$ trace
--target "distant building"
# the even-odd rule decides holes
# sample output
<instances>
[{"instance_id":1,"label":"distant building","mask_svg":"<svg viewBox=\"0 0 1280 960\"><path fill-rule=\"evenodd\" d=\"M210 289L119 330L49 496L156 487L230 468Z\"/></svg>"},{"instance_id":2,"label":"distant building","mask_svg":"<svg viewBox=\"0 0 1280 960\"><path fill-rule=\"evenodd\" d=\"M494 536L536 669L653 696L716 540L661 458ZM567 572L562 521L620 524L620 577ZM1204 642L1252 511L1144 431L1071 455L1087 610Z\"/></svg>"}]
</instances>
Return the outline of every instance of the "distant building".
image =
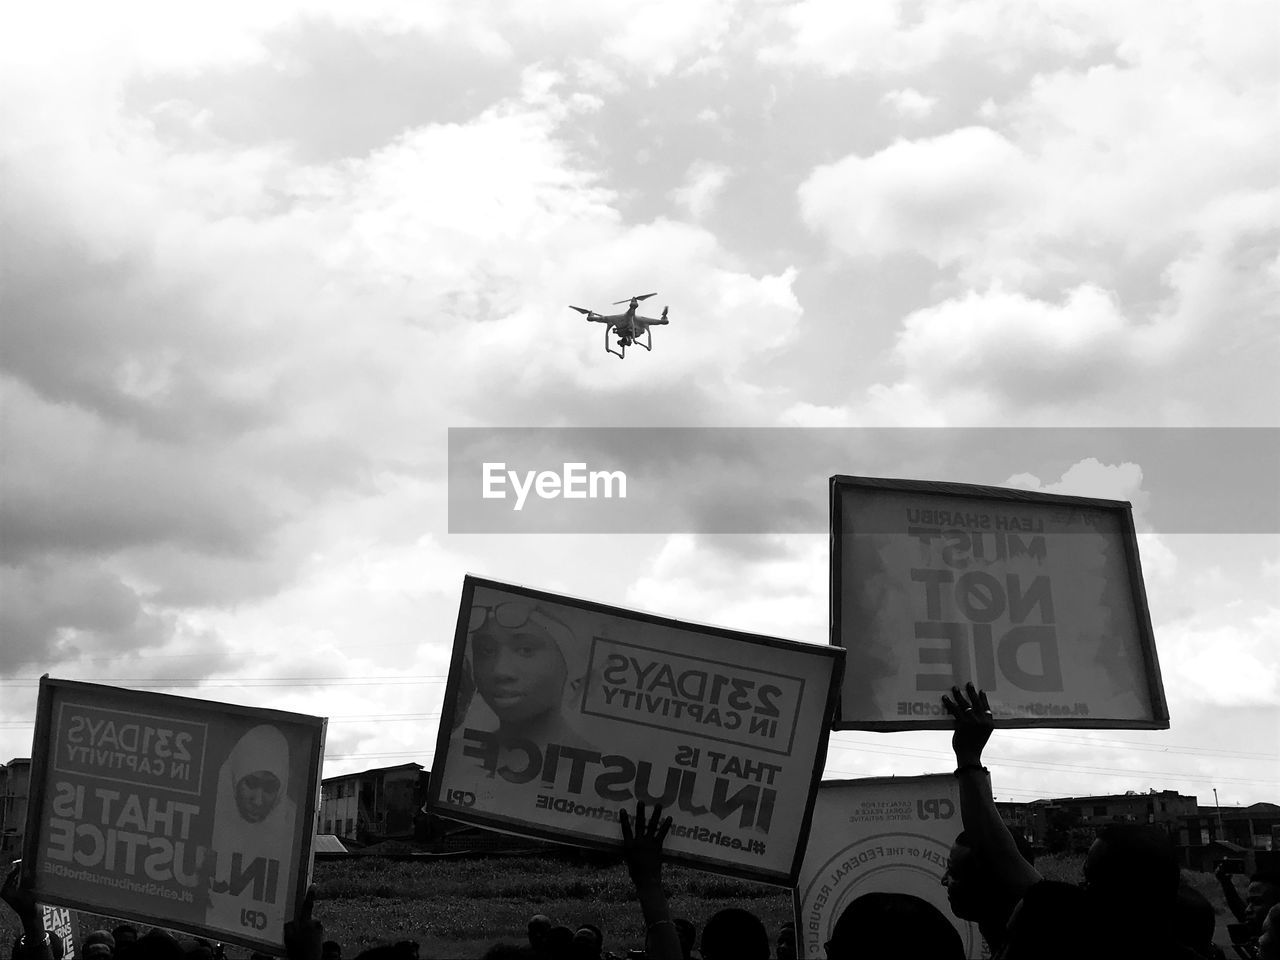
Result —
<instances>
[{"instance_id":1,"label":"distant building","mask_svg":"<svg viewBox=\"0 0 1280 960\"><path fill-rule=\"evenodd\" d=\"M1035 839L1032 803L1026 802L996 801L996 807L1002 819L1010 832L1026 841L1030 845L1034 845Z\"/></svg>"},{"instance_id":2,"label":"distant building","mask_svg":"<svg viewBox=\"0 0 1280 960\"><path fill-rule=\"evenodd\" d=\"M1218 859L1228 858L1244 860L1247 874L1263 868L1261 861L1274 863L1280 851L1280 804L1260 802L1247 806L1201 806L1184 817L1179 833L1179 843L1182 849L1184 865L1192 869L1210 870Z\"/></svg>"},{"instance_id":3,"label":"distant building","mask_svg":"<svg viewBox=\"0 0 1280 960\"><path fill-rule=\"evenodd\" d=\"M1046 803L1079 815L1082 822L1097 825L1114 822L1132 822L1158 824L1176 829L1181 818L1197 810L1198 798L1167 790L1158 792L1153 790L1148 793L1128 792L1124 794L1050 799Z\"/></svg>"},{"instance_id":4,"label":"distant building","mask_svg":"<svg viewBox=\"0 0 1280 960\"><path fill-rule=\"evenodd\" d=\"M14 758L7 764L0 764L0 858L11 860L21 857L21 850L27 817L31 762L30 758Z\"/></svg>"},{"instance_id":5,"label":"distant building","mask_svg":"<svg viewBox=\"0 0 1280 960\"><path fill-rule=\"evenodd\" d=\"M1176 842L1183 818L1197 809L1198 798L1179 794L1175 791L1152 791L1145 793L1133 791L1122 794L1055 798L1035 801L1021 806L1017 819L1023 833L1036 845L1052 852L1065 851L1081 852L1088 848L1100 827L1113 823L1144 823L1162 826ZM1001 811L1007 822L1011 819Z\"/></svg>"},{"instance_id":6,"label":"distant building","mask_svg":"<svg viewBox=\"0 0 1280 960\"><path fill-rule=\"evenodd\" d=\"M415 820L428 795L429 773L421 764L408 763L322 779L319 833L337 836L344 842L365 845L391 839L413 838L415 831Z\"/></svg>"}]
</instances>

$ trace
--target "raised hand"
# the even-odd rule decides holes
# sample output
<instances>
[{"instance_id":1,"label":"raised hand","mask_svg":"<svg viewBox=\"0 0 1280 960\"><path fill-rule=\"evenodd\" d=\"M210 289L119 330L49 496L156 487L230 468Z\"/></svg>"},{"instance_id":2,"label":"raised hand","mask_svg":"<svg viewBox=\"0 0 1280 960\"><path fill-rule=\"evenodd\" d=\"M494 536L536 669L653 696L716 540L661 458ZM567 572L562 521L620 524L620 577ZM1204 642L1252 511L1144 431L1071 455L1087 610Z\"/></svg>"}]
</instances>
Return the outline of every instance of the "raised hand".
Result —
<instances>
[{"instance_id":1,"label":"raised hand","mask_svg":"<svg viewBox=\"0 0 1280 960\"><path fill-rule=\"evenodd\" d=\"M313 884L308 889L297 921L287 921L284 926L284 942L289 960L317 960L321 957L324 938L323 924L311 918L315 899L315 888Z\"/></svg>"},{"instance_id":2,"label":"raised hand","mask_svg":"<svg viewBox=\"0 0 1280 960\"><path fill-rule=\"evenodd\" d=\"M625 809L619 812L623 836L623 851L646 925L646 955L653 960L681 960L682 952L678 935L672 919L661 880L662 845L672 824L672 817L661 818L661 805L655 805L650 817L646 819L644 802L637 802L634 822Z\"/></svg>"},{"instance_id":3,"label":"raised hand","mask_svg":"<svg viewBox=\"0 0 1280 960\"><path fill-rule=\"evenodd\" d=\"M22 878L21 863L15 863L6 878L0 891L0 897L25 924L37 918L37 906L30 877Z\"/></svg>"},{"instance_id":4,"label":"raised hand","mask_svg":"<svg viewBox=\"0 0 1280 960\"><path fill-rule=\"evenodd\" d=\"M623 852L631 877L637 884L644 880L660 878L662 859L662 845L672 824L672 817L661 818L661 805L655 805L652 814L646 823L644 802L637 802L634 829L630 818L625 808L619 812L623 836Z\"/></svg>"},{"instance_id":5,"label":"raised hand","mask_svg":"<svg viewBox=\"0 0 1280 960\"><path fill-rule=\"evenodd\" d=\"M950 699L944 694L941 699L944 707L955 720L955 730L953 734L952 743L958 766L980 765L982 752L994 729L994 718L985 693L976 689L970 681L966 686L966 692L962 692L958 686L952 686Z\"/></svg>"}]
</instances>

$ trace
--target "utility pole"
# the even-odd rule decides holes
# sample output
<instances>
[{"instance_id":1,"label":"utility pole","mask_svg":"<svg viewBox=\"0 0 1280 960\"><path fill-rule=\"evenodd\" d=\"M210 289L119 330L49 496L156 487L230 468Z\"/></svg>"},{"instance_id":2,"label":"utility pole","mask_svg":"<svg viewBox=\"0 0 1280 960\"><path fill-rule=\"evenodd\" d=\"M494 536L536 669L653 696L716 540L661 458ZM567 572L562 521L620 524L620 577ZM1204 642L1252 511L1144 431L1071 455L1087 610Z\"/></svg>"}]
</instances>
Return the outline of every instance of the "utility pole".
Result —
<instances>
[{"instance_id":1,"label":"utility pole","mask_svg":"<svg viewBox=\"0 0 1280 960\"><path fill-rule=\"evenodd\" d=\"M1215 799L1215 804L1219 837L1219 841L1225 841L1225 834L1223 828L1221 811L1216 788L1214 786L1213 791Z\"/></svg>"}]
</instances>

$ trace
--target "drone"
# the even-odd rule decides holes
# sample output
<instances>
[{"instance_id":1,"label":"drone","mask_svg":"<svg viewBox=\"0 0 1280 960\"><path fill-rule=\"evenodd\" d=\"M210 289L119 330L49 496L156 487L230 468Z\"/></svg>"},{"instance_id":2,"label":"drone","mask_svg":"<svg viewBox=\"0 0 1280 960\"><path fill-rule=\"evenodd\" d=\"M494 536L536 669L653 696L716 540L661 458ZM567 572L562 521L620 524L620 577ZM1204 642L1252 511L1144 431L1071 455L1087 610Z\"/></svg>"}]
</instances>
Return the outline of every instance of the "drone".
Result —
<instances>
[{"instance_id":1,"label":"drone","mask_svg":"<svg viewBox=\"0 0 1280 960\"><path fill-rule=\"evenodd\" d=\"M651 351L652 334L650 329L652 325L668 325L668 307L664 306L661 317L656 319L637 316L636 311L640 301L656 295L656 292L631 297L627 300L617 301L612 305L629 304L625 313L613 315L602 315L588 309L571 305L570 308L584 314L589 322L599 322L605 324L605 347L607 352L625 360L625 348L634 344ZM609 335L611 331L616 332L618 349L614 349L610 346ZM643 343L638 339L642 333L647 337Z\"/></svg>"}]
</instances>

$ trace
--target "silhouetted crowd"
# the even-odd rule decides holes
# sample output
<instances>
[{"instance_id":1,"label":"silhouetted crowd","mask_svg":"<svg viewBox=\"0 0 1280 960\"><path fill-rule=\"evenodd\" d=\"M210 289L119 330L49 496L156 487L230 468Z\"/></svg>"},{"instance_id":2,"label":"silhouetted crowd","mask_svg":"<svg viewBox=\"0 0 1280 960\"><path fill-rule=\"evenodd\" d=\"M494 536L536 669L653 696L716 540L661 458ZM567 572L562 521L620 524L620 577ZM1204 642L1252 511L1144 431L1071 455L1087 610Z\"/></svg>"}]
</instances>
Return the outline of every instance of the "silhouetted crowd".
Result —
<instances>
[{"instance_id":1,"label":"silhouetted crowd","mask_svg":"<svg viewBox=\"0 0 1280 960\"><path fill-rule=\"evenodd\" d=\"M976 924L996 960L1216 960L1228 956L1213 942L1218 919L1211 903L1183 880L1176 853L1166 831L1154 826L1120 823L1102 827L1089 850L1077 883L1043 879L1027 847L1008 830L995 805L989 773L980 760L995 725L985 694L969 684L965 691L955 688L941 700L954 721L953 739L963 828L953 844L942 880L953 915ZM490 960L796 960L798 935L794 924L785 924L772 939L761 919L740 907L718 911L699 932L690 920L672 915L662 883L663 844L672 820L640 802L633 813L620 813L624 856L646 926L644 949L615 948L595 923L559 924L543 914L529 920L526 942L494 944L484 956ZM962 938L950 919L925 900L904 894L873 891L845 906L824 946L827 960L964 960ZM1242 897L1229 872L1220 868L1216 875L1235 923L1227 923L1234 955L1241 960L1280 960L1280 873L1255 873ZM90 934L79 951L84 960L225 960L221 945L194 939L182 940L158 928L140 936L135 927L124 925ZM22 921L24 932L13 945L14 960L63 960L61 940L44 930L29 884L15 867L5 882L1 896ZM342 960L342 949L312 917L313 889L299 919L286 925L285 946L289 960ZM418 943L403 941L363 950L355 960L423 960Z\"/></svg>"}]
</instances>

